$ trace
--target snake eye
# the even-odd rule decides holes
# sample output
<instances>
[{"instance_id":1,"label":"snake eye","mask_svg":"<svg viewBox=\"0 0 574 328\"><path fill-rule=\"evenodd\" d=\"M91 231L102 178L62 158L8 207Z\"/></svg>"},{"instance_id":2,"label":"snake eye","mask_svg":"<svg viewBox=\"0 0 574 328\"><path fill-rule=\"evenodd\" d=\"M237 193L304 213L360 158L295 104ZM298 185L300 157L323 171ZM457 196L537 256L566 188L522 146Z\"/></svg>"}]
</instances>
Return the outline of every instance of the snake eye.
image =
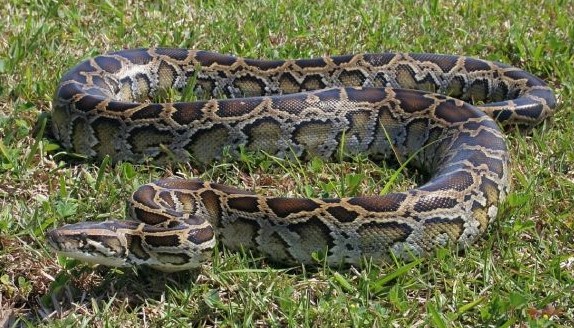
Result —
<instances>
[{"instance_id":1,"label":"snake eye","mask_svg":"<svg viewBox=\"0 0 574 328\"><path fill-rule=\"evenodd\" d=\"M83 247L87 245L88 244L87 239L88 239L88 235L84 232L83 232L78 235L78 243L80 247Z\"/></svg>"}]
</instances>

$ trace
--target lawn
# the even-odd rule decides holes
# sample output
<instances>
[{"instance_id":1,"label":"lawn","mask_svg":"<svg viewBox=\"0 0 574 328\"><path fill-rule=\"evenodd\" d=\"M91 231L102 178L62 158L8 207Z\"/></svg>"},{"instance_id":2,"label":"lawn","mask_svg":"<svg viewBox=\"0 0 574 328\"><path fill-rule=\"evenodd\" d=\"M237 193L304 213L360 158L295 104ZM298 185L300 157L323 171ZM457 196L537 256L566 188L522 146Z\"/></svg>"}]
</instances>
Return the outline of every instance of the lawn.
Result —
<instances>
[{"instance_id":1,"label":"lawn","mask_svg":"<svg viewBox=\"0 0 574 328\"><path fill-rule=\"evenodd\" d=\"M370 1L353 0L313 1L294 0L194 1L97 1L9 0L0 7L0 326L94 327L262 326L389 327L570 327L574 325L574 106L574 6L571 1ZM424 52L466 55L512 64L543 78L554 88L559 102L556 115L527 134L513 131L507 135L511 156L512 190L496 222L476 245L461 255L444 248L431 257L412 262L366 263L361 267L339 270L322 266L286 268L271 265L256 255L216 249L212 261L196 271L168 274L148 270L96 268L54 255L46 246L45 231L65 223L125 217L125 200L138 185L166 176L198 177L252 190L262 194L300 196L345 196L379 193L394 173L383 164L360 157L338 163L278 161L270 157L249 155L238 160L226 159L205 170L181 164L162 166L87 161L71 157L42 131L42 114L51 111L52 98L60 76L81 60L107 51L152 46L195 48L255 58L281 59L368 52ZM394 190L404 190L419 178L407 170L393 183Z\"/></svg>"}]
</instances>

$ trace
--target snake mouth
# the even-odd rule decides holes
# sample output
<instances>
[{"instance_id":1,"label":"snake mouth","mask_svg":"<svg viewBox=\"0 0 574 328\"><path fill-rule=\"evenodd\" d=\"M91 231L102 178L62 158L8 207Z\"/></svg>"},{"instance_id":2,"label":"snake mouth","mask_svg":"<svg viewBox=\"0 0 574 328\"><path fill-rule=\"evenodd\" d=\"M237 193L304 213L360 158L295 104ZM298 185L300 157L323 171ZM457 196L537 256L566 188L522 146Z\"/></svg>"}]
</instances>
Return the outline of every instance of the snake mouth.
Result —
<instances>
[{"instance_id":1,"label":"snake mouth","mask_svg":"<svg viewBox=\"0 0 574 328\"><path fill-rule=\"evenodd\" d=\"M48 244L49 247L53 250L57 252L65 251L63 247L62 238L62 236L59 229L52 229L46 233L46 237Z\"/></svg>"}]
</instances>

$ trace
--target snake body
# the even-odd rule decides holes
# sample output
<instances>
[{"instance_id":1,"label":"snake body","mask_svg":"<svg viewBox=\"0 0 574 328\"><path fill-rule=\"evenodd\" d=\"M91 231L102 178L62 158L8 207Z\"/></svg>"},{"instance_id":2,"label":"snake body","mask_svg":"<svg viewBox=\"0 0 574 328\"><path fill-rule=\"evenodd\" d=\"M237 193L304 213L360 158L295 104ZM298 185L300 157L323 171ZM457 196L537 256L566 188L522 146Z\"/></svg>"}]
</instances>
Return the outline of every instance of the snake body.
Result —
<instances>
[{"instance_id":1,"label":"snake body","mask_svg":"<svg viewBox=\"0 0 574 328\"><path fill-rule=\"evenodd\" d=\"M218 160L224 152L236 157L242 150L263 151L274 156L329 159L339 151L349 154L366 154L375 159L405 161L429 173L428 181L415 189L383 195L332 199L269 197L223 185L197 180L164 179L139 187L128 203L132 220L75 223L49 231L47 240L59 253L91 262L117 266L146 265L169 272L199 266L211 254L216 238L228 248L252 250L282 264L315 263L314 254L320 254L330 265L359 264L363 259L386 260L392 255L407 258L424 255L448 244L462 249L473 243L497 216L498 207L509 191L508 152L500 126L533 126L552 114L556 103L552 90L538 78L515 67L467 57L429 54L368 54L281 61L252 60L196 50L153 48L126 50L95 57L76 66L63 77L55 96L52 117L54 133L64 147L93 158L111 157L112 161L190 161L203 166ZM205 100L158 104L150 101L167 89L187 89Z\"/></svg>"}]
</instances>

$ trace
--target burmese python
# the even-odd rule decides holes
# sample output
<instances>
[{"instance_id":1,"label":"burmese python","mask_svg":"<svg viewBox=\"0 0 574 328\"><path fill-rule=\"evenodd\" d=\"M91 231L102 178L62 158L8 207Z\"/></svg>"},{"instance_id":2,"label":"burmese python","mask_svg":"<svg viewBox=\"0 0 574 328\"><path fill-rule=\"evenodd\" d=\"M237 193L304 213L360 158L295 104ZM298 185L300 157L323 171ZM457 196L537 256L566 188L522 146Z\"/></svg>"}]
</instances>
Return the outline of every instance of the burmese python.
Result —
<instances>
[{"instance_id":1,"label":"burmese python","mask_svg":"<svg viewBox=\"0 0 574 328\"><path fill-rule=\"evenodd\" d=\"M274 156L308 158L316 156L328 159L341 150L350 155L364 153L376 159L404 161L412 156L411 164L430 173L426 184L411 190L379 196L326 199L268 197L218 184L196 180L165 179L140 187L131 198L129 212L135 221L82 222L49 231L48 240L59 253L92 262L118 266L145 264L167 272L198 266L211 252L216 236L227 248L253 250L279 263L314 263L312 253L322 255L330 265L357 264L364 258L387 259L391 253L404 258L423 255L442 245L452 244L461 249L475 241L497 215L498 207L509 189L508 155L504 137L498 126L529 126L538 124L555 110L555 95L542 80L512 66L459 56L427 54L367 54L284 61L251 60L202 51L156 48L121 51L89 59L65 74L56 92L52 116L54 133L65 148L98 159L108 156L114 161L190 161L203 166L219 159L224 152L236 156L242 149L263 151ZM194 94L207 100L173 103L155 103L149 100L168 89L183 90L191 79Z\"/></svg>"}]
</instances>

